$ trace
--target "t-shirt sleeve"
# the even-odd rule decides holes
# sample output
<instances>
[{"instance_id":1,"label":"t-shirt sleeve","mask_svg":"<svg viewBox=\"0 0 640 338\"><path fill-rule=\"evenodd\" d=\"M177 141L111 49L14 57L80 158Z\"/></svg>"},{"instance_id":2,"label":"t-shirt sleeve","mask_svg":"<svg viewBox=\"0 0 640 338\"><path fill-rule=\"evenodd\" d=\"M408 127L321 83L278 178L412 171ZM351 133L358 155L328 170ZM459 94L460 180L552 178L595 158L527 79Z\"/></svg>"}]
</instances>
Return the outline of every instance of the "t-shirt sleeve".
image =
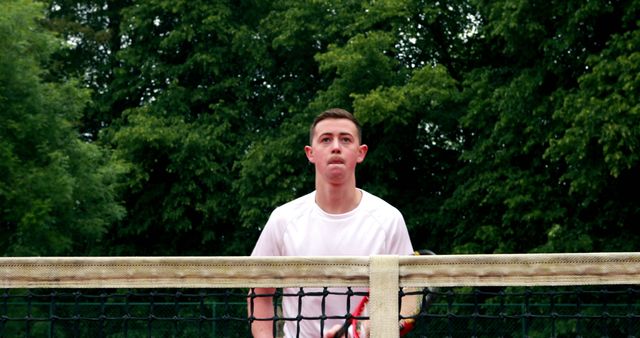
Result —
<instances>
[{"instance_id":1,"label":"t-shirt sleeve","mask_svg":"<svg viewBox=\"0 0 640 338\"><path fill-rule=\"evenodd\" d=\"M251 256L281 256L282 254L281 250L282 246L282 237L283 233L280 225L283 222L279 219L277 209L273 211L261 233L251 254Z\"/></svg>"},{"instance_id":2,"label":"t-shirt sleeve","mask_svg":"<svg viewBox=\"0 0 640 338\"><path fill-rule=\"evenodd\" d=\"M407 228L403 216L398 210L393 217L391 229L392 231L389 237L390 240L388 244L389 254L402 255L411 255L414 251Z\"/></svg>"}]
</instances>

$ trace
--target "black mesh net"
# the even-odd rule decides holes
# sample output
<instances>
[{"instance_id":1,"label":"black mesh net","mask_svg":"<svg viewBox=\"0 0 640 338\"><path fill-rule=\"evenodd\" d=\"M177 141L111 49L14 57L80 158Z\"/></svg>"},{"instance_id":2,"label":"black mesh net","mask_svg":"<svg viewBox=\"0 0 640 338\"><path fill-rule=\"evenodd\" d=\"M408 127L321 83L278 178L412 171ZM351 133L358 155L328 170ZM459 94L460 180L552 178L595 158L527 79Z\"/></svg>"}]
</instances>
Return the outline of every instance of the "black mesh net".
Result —
<instances>
[{"instance_id":1,"label":"black mesh net","mask_svg":"<svg viewBox=\"0 0 640 338\"><path fill-rule=\"evenodd\" d=\"M301 287L297 293L286 293L278 288L274 294L260 295L248 289L123 290L105 289L58 290L46 289L10 289L2 291L0 298L0 337L251 337L250 326L253 321L264 320L272 323L276 336L282 335L282 325L286 322L296 324L306 320L324 321L326 317L319 308L319 316L284 317L279 307L284 297L327 297L333 290L326 288L307 293ZM640 337L640 289L636 286L581 287L503 287L416 289L399 290L400 302L410 296L418 297L422 305L420 312L412 316L416 321L416 327L405 337ZM271 318L258 318L251 312L251 304L259 297L271 297L274 301L275 315ZM363 296L359 293L348 288L338 293L343 297ZM354 300L344 312L343 320L348 320L356 305ZM367 320L367 316L363 315L358 319Z\"/></svg>"}]
</instances>

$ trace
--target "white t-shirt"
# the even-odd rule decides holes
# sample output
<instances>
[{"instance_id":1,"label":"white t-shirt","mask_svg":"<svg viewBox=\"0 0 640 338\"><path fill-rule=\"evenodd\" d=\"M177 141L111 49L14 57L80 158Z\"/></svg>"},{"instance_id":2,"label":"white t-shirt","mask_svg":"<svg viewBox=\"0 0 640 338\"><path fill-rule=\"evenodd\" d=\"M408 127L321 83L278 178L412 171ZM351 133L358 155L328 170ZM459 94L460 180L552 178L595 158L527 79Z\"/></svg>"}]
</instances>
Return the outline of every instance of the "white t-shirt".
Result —
<instances>
[{"instance_id":1,"label":"white t-shirt","mask_svg":"<svg viewBox=\"0 0 640 338\"><path fill-rule=\"evenodd\" d=\"M327 214L315 202L315 191L276 208L272 213L253 251L251 256L364 256L389 254L400 255L411 255L413 251L406 225L401 213L397 209L378 197L363 191L362 198L358 206L352 211L342 214ZM319 317L322 313L322 294L317 296L291 297L283 297L283 315L287 318L295 318L299 315L306 317ZM285 321L285 337L295 337L299 326L301 338L309 338L320 337L320 320ZM330 316L347 316L347 297L340 295L329 295L325 300L325 315ZM344 323L344 319L326 319L324 323L324 332L336 324ZM350 307L352 311L359 302L361 297L350 297ZM285 294L296 294L300 288L288 288L283 290ZM345 288L329 288L331 292L346 292ZM304 288L305 292L322 292L322 289ZM353 291L366 291L354 287Z\"/></svg>"}]
</instances>

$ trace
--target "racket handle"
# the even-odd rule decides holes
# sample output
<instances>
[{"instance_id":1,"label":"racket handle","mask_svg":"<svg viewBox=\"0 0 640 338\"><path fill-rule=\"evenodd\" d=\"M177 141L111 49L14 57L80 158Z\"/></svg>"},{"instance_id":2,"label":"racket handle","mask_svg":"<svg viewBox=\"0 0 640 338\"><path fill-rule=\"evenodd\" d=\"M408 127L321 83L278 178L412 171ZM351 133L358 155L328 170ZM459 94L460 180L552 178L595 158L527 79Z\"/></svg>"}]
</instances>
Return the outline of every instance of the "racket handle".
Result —
<instances>
[{"instance_id":1,"label":"racket handle","mask_svg":"<svg viewBox=\"0 0 640 338\"><path fill-rule=\"evenodd\" d=\"M334 338L349 338L348 333L349 328L351 325L350 319L349 321L348 319L336 333L335 332Z\"/></svg>"}]
</instances>

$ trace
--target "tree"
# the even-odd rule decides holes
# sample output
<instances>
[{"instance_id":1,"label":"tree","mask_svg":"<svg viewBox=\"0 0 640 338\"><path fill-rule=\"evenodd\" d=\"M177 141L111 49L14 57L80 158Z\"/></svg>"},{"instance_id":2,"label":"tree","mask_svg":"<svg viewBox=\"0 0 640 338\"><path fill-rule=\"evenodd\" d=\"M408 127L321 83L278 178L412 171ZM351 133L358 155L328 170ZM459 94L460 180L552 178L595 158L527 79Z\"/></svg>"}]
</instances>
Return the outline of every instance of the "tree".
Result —
<instances>
[{"instance_id":1,"label":"tree","mask_svg":"<svg viewBox=\"0 0 640 338\"><path fill-rule=\"evenodd\" d=\"M44 1L40 0L46 4L46 16L45 26L58 34L61 38L70 43L68 48L57 49L52 56L48 68L47 76L52 79L62 81L72 78L81 79L82 85L91 89L91 100L84 108L80 121L79 129L84 137L93 141L98 140L100 131L111 124L113 120L118 119L123 110L130 105L129 98L115 95L113 84L118 63L117 56L119 51L124 45L120 29L122 18L122 10L132 4L131 0L58 0Z\"/></svg>"},{"instance_id":2,"label":"tree","mask_svg":"<svg viewBox=\"0 0 640 338\"><path fill-rule=\"evenodd\" d=\"M640 53L637 48L640 43L640 30L636 29L624 33L613 35L600 54L590 56L586 62L589 71L578 79L578 87L562 94L553 117L564 126L563 132L554 135L544 155L554 164L564 167L560 182L568 187L568 192L576 202L568 221L580 226L555 225L551 230L546 250L559 251L570 249L575 238L582 238L587 246L580 250L635 251L637 243L630 234L638 234L637 225L640 214L635 193L640 186L640 159L637 150L640 145L640 102L637 95L640 84Z\"/></svg>"},{"instance_id":3,"label":"tree","mask_svg":"<svg viewBox=\"0 0 640 338\"><path fill-rule=\"evenodd\" d=\"M46 76L45 67L53 51L63 47L63 43L41 27L38 22L43 18L42 8L29 1L13 0L0 3L0 112L3 122L0 126L0 224L4 235L1 240L4 255L63 255L77 253L90 253L101 240L110 224L124 215L124 210L117 202L117 175L126 169L113 160L108 153L94 144L81 141L76 127L84 106L88 101L89 93L79 87L75 80L62 83L42 81Z\"/></svg>"},{"instance_id":4,"label":"tree","mask_svg":"<svg viewBox=\"0 0 640 338\"><path fill-rule=\"evenodd\" d=\"M328 1L258 0L234 2L147 0L142 1L50 0L51 26L76 43L76 52L57 53L57 79L73 74L92 74L82 83L93 90L92 104L85 112L84 127L97 143L111 148L119 160L131 165L122 197L129 214L108 232L111 254L248 254L271 209L313 189L312 171L302 152L312 117L328 107L342 107L354 112L363 123L370 153L358 172L358 185L390 201L404 213L416 247L427 247L439 252L489 253L498 252L622 250L634 247L633 229L638 219L637 199L631 192L637 189L637 78L637 0L602 2L566 1L541 4L530 0L390 1ZM134 238L147 244L137 248Z\"/></svg>"},{"instance_id":5,"label":"tree","mask_svg":"<svg viewBox=\"0 0 640 338\"><path fill-rule=\"evenodd\" d=\"M222 2L198 1L181 2L158 0L142 2L122 10L121 38L126 46L117 53L118 64L111 87L112 95L128 98L128 105L101 139L114 147L116 155L132 165L124 197L129 215L113 232L113 252L120 254L222 254L246 249L247 241L234 241L234 236L243 236L237 215L238 200L232 193L232 183L236 177L234 162L247 150L260 115L258 108L253 108L254 100L264 100L258 94L267 90L254 62L244 62L260 55L260 41L255 39L250 28L260 8L245 4L229 4ZM136 246L139 241L147 243L144 247Z\"/></svg>"},{"instance_id":6,"label":"tree","mask_svg":"<svg viewBox=\"0 0 640 338\"><path fill-rule=\"evenodd\" d=\"M634 64L636 52L620 41L631 42L637 23L638 6L636 1L621 1L612 3L552 2L543 6L531 1L478 1L477 6L482 23L479 27L476 65L465 76L463 83L469 109L460 120L467 136L462 154L464 166L457 174L456 190L443 207L443 212L456 216L451 221L457 252L597 251L616 250L634 247L632 223L637 219L638 210L626 193L614 194L618 187L637 188L639 184L632 173L637 170L637 161L632 157L620 161L614 160L634 147L633 134L626 131L635 130L637 103L636 99L610 85L611 77L602 77L602 69L621 69ZM618 70L607 76L619 76L628 89L635 85ZM602 102L615 103L616 116L604 109ZM605 137L608 126L617 126ZM597 189L585 189L585 182L592 186ZM613 121L610 125L602 123L603 119ZM586 122L587 114L594 122Z\"/></svg>"}]
</instances>

